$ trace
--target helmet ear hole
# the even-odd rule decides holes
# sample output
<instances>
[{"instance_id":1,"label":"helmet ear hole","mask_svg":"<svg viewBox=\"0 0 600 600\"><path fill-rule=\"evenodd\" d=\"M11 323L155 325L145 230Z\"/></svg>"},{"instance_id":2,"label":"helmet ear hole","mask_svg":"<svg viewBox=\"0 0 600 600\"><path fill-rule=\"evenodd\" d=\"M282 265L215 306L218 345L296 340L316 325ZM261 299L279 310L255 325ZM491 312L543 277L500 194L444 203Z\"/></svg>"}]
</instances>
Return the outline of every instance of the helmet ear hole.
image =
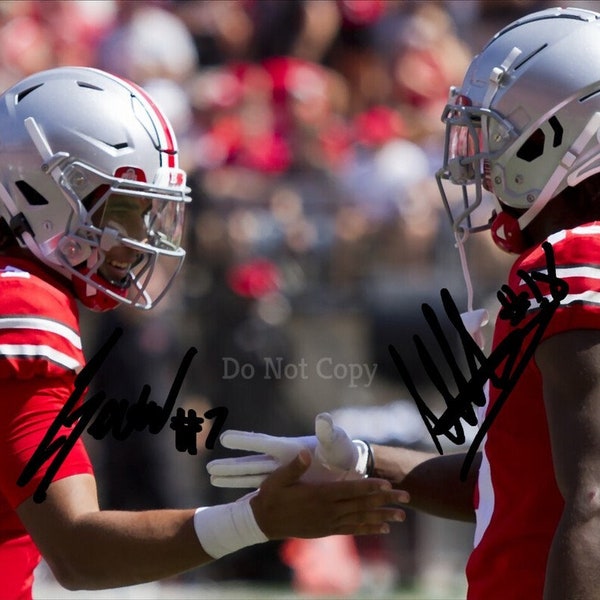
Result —
<instances>
[{"instance_id":1,"label":"helmet ear hole","mask_svg":"<svg viewBox=\"0 0 600 600\"><path fill-rule=\"evenodd\" d=\"M12 247L18 246L18 242L12 229L4 217L0 217L0 251L6 250Z\"/></svg>"},{"instance_id":2,"label":"helmet ear hole","mask_svg":"<svg viewBox=\"0 0 600 600\"><path fill-rule=\"evenodd\" d=\"M545 135L542 129L538 129L533 132L522 145L516 154L517 157L527 162L531 162L540 157L544 153Z\"/></svg>"},{"instance_id":3,"label":"helmet ear hole","mask_svg":"<svg viewBox=\"0 0 600 600\"><path fill-rule=\"evenodd\" d=\"M560 122L556 116L552 116L548 121L549 124L552 128L554 134L553 139L552 146L556 147L561 146L563 138L564 130Z\"/></svg>"},{"instance_id":4,"label":"helmet ear hole","mask_svg":"<svg viewBox=\"0 0 600 600\"><path fill-rule=\"evenodd\" d=\"M19 190L27 201L29 205L34 206L38 206L47 205L48 201L45 197L29 184L23 180L15 181L15 185Z\"/></svg>"},{"instance_id":5,"label":"helmet ear hole","mask_svg":"<svg viewBox=\"0 0 600 600\"><path fill-rule=\"evenodd\" d=\"M543 155L547 137L545 132L540 127L532 133L522 145L516 154L517 157L527 162L531 162ZM548 121L548 138L551 138L551 144L552 148L558 148L562 143L564 130L560 122L556 116L552 116Z\"/></svg>"}]
</instances>

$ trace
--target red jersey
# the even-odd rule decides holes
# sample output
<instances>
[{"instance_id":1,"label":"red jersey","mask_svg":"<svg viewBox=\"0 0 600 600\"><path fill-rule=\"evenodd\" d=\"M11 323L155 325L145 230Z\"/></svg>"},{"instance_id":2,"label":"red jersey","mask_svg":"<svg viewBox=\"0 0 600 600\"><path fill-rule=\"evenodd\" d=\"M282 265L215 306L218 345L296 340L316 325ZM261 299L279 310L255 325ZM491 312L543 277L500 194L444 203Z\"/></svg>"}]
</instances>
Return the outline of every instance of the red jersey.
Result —
<instances>
[{"instance_id":1,"label":"red jersey","mask_svg":"<svg viewBox=\"0 0 600 600\"><path fill-rule=\"evenodd\" d=\"M74 378L84 365L78 319L78 309L75 299L53 276L31 262L4 257L0 257L0 555L0 578L3 599L31 599L34 569L40 560L40 554L18 517L15 509L32 494L44 475L49 462L45 463L25 487L17 486L17 479L73 389ZM91 465L82 443L78 441L53 480L80 473L92 473Z\"/></svg>"},{"instance_id":2,"label":"red jersey","mask_svg":"<svg viewBox=\"0 0 600 600\"><path fill-rule=\"evenodd\" d=\"M483 447L483 459L479 475L475 501L477 520L474 549L467 565L470 600L542 600L547 558L552 540L563 509L563 500L555 481L542 389L541 373L532 357L490 426ZM568 284L568 291L551 318L542 339L573 329L600 329L600 222L553 234L548 240L552 245L556 269L555 276ZM533 288L518 271L547 273L547 256L540 245L519 257L510 272L508 285L517 294L524 294L529 301L527 313L521 323L512 323L507 319L497 318L492 351L516 329L520 329L549 307L543 303L552 300L552 290L544 283L537 284L541 293L536 299ZM482 416L487 415L502 392L490 386L489 399ZM517 356L518 361L530 345L527 337Z\"/></svg>"}]
</instances>

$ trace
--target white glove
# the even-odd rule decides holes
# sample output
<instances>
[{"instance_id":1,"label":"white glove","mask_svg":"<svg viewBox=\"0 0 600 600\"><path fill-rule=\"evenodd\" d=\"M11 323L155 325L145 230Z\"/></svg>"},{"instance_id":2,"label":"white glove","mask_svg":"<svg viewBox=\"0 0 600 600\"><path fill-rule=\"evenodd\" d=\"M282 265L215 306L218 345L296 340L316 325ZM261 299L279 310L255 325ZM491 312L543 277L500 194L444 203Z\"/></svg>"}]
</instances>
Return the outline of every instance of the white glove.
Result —
<instances>
[{"instance_id":1,"label":"white glove","mask_svg":"<svg viewBox=\"0 0 600 600\"><path fill-rule=\"evenodd\" d=\"M220 437L221 444L226 448L256 452L261 454L214 460L206 464L212 485L219 487L244 488L258 488L264 479L277 468L288 463L304 448L308 449L313 457L310 467L302 477L302 481L315 482L365 478L366 474L369 451L367 444L359 440L351 440L343 429L334 425L332 418L328 413L320 413L315 420L315 436L291 437L277 437L259 433L230 430L223 432Z\"/></svg>"}]
</instances>

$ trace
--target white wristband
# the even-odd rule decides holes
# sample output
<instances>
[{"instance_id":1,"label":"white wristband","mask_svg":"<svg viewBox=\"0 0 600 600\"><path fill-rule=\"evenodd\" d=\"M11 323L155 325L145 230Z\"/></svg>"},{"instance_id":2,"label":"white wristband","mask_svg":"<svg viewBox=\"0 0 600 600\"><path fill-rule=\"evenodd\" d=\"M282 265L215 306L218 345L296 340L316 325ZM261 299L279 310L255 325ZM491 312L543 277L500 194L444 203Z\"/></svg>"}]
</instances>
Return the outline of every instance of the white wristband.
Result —
<instances>
[{"instance_id":1,"label":"white wristband","mask_svg":"<svg viewBox=\"0 0 600 600\"><path fill-rule=\"evenodd\" d=\"M216 559L245 547L269 541L257 524L249 501L255 493L251 493L231 503L208 507L201 507L196 510L194 517L194 526L196 534L204 550L211 556Z\"/></svg>"},{"instance_id":2,"label":"white wristband","mask_svg":"<svg viewBox=\"0 0 600 600\"><path fill-rule=\"evenodd\" d=\"M355 467L355 471L359 476L363 478L368 476L367 472L368 468L369 452L369 447L364 441L360 440L352 440L358 451L358 455L357 462Z\"/></svg>"}]
</instances>

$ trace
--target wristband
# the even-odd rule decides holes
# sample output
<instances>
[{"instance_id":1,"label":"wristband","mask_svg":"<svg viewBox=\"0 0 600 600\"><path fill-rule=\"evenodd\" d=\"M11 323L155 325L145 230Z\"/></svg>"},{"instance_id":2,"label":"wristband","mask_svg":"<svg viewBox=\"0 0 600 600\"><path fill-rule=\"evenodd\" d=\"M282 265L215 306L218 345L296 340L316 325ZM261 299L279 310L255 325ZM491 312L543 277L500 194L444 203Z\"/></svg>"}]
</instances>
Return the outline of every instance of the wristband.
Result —
<instances>
[{"instance_id":1,"label":"wristband","mask_svg":"<svg viewBox=\"0 0 600 600\"><path fill-rule=\"evenodd\" d=\"M365 471L367 477L371 477L374 475L375 467L375 462L373 453L371 445L367 442L363 442L367 448L367 456L366 467Z\"/></svg>"},{"instance_id":2,"label":"wristband","mask_svg":"<svg viewBox=\"0 0 600 600\"><path fill-rule=\"evenodd\" d=\"M358 474L360 477L364 478L369 476L369 459L372 459L371 448L365 441L356 439L352 441L358 451L358 456L354 471L353 472Z\"/></svg>"},{"instance_id":3,"label":"wristband","mask_svg":"<svg viewBox=\"0 0 600 600\"><path fill-rule=\"evenodd\" d=\"M196 534L206 553L216 559L245 547L269 541L256 522L250 503L250 498L255 494L251 493L231 503L207 507L201 507L196 510L193 520Z\"/></svg>"}]
</instances>

